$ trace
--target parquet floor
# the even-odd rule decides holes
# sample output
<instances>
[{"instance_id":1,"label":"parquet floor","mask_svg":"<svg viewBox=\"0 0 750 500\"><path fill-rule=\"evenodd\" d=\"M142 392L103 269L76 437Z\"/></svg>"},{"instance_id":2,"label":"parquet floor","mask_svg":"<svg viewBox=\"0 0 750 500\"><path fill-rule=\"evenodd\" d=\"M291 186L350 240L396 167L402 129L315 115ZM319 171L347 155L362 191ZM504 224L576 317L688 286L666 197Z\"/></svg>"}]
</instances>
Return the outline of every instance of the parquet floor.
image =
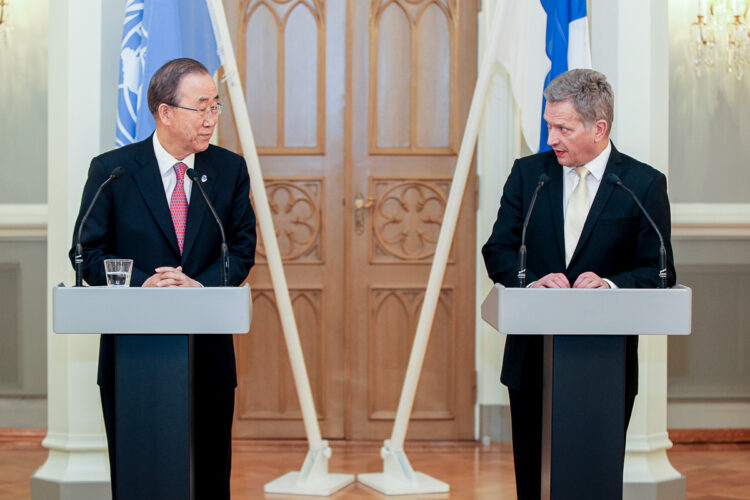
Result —
<instances>
[{"instance_id":1,"label":"parquet floor","mask_svg":"<svg viewBox=\"0 0 750 500\"><path fill-rule=\"evenodd\" d=\"M451 483L451 494L396 497L400 500L430 499L493 500L514 498L512 455L510 445L494 444L486 447L472 442L468 443L407 443L407 454L415 469ZM676 445L669 453L670 459L675 467L687 476L687 499L692 500L725 500L750 499L750 444L738 445ZM256 499L261 498L285 500L314 498L263 494L263 484L291 470L300 470L306 451L306 443L281 441L268 442L248 441L236 441L234 445L232 487L233 499ZM41 447L42 432L31 432L23 436L11 437L0 435L0 500L16 500L29 498L29 477L46 459L47 451ZM333 455L329 464L330 471L352 473L382 471L382 461L379 457L380 443L362 442L332 442ZM335 500L354 499L385 499L386 497L358 483L354 483L331 497Z\"/></svg>"}]
</instances>

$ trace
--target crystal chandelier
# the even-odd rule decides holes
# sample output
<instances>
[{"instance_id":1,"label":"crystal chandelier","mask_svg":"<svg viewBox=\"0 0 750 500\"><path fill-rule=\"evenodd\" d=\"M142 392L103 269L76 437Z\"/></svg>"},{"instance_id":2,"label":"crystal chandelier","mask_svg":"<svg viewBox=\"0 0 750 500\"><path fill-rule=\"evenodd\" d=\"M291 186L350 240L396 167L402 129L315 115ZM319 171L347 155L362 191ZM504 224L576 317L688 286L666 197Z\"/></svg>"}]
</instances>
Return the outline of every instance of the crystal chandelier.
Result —
<instances>
[{"instance_id":1,"label":"crystal chandelier","mask_svg":"<svg viewBox=\"0 0 750 500\"><path fill-rule=\"evenodd\" d=\"M698 0L698 8L697 21L691 24L691 42L692 56L697 74L700 75L704 69L709 70L715 66L718 54L724 54L726 62L726 70L740 80L750 63L750 30L747 23L747 17L750 0Z\"/></svg>"}]
</instances>

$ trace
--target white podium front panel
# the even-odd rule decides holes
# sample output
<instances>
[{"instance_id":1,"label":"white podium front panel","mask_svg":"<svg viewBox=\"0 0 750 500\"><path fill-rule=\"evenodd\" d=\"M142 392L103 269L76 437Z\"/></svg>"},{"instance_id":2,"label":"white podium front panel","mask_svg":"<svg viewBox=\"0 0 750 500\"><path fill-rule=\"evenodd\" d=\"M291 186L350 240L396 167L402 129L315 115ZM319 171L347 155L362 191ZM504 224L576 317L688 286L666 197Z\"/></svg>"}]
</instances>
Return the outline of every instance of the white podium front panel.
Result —
<instances>
[{"instance_id":1,"label":"white podium front panel","mask_svg":"<svg viewBox=\"0 0 750 500\"><path fill-rule=\"evenodd\" d=\"M53 289L53 332L60 334L74 333L133 334L246 334L250 327L252 305L249 284L242 287L205 287L201 288L181 287L156 288L128 287L72 287L58 286Z\"/></svg>"},{"instance_id":2,"label":"white podium front panel","mask_svg":"<svg viewBox=\"0 0 750 500\"><path fill-rule=\"evenodd\" d=\"M670 289L580 289L508 288L495 284L482 305L482 318L501 333L508 334L539 335L690 335L691 329L692 289L679 285Z\"/></svg>"}]
</instances>

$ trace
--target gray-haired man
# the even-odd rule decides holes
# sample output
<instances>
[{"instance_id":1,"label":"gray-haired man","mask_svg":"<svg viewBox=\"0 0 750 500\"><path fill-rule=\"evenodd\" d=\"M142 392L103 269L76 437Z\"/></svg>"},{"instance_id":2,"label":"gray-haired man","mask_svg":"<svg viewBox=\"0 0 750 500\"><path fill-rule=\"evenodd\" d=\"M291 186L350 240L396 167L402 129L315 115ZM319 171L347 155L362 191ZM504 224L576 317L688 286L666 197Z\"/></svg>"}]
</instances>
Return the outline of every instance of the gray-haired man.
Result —
<instances>
[{"instance_id":1,"label":"gray-haired man","mask_svg":"<svg viewBox=\"0 0 750 500\"><path fill-rule=\"evenodd\" d=\"M166 62L152 77L148 92L149 109L155 117L156 131L148 139L102 154L92 160L76 226L97 189L117 166L124 168L125 176L103 190L82 234L83 252L82 276L91 285L105 284L103 261L109 258L133 258L132 286L155 287L221 286L220 270L223 262L220 252L222 237L205 201L184 175L188 166L207 178L205 190L225 228L229 254L229 284L237 287L244 281L253 265L256 241L255 218L249 199L249 179L244 159L230 151L209 144L221 109L218 93L212 77L201 63L192 59L182 58ZM193 366L192 386L194 443L194 490L196 499L230 499L231 436L237 380L232 335L195 335L191 355ZM110 456L113 499L117 499L117 434L115 388L115 339L110 335L102 335L100 347L98 379ZM164 311L165 317L181 314L179 303L173 309ZM72 262L76 251L74 246L69 254Z\"/></svg>"},{"instance_id":2,"label":"gray-haired man","mask_svg":"<svg viewBox=\"0 0 750 500\"><path fill-rule=\"evenodd\" d=\"M668 286L675 284L670 234L670 215L665 176L651 167L619 152L609 139L614 113L614 94L604 75L592 70L572 70L557 77L544 92L547 102L544 114L549 133L548 144L553 150L516 160L504 188L499 211L492 234L482 250L489 276L495 282L509 287L517 286L516 265L523 220L541 173L549 176L548 184L539 195L527 232L527 275L532 287L559 288L655 288L658 284L658 238L629 195L604 179L615 173L639 198L664 235L668 254ZM519 500L540 498L543 352L541 337L512 336L506 342L501 380L509 388L517 491ZM638 385L637 336L627 338L626 349L625 425L621 449L612 451L624 456L624 438Z\"/></svg>"}]
</instances>

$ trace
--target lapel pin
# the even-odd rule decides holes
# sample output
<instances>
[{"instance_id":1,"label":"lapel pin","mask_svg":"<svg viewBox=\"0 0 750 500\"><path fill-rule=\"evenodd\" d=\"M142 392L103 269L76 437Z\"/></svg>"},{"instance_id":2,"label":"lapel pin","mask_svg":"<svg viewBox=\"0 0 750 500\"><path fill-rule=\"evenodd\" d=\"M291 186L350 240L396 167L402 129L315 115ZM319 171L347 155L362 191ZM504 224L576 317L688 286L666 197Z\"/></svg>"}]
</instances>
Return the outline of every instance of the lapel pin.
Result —
<instances>
[{"instance_id":1,"label":"lapel pin","mask_svg":"<svg viewBox=\"0 0 750 500\"><path fill-rule=\"evenodd\" d=\"M206 176L205 174L201 176L201 182L203 183L207 182L208 178L207 179L207 174Z\"/></svg>"}]
</instances>

